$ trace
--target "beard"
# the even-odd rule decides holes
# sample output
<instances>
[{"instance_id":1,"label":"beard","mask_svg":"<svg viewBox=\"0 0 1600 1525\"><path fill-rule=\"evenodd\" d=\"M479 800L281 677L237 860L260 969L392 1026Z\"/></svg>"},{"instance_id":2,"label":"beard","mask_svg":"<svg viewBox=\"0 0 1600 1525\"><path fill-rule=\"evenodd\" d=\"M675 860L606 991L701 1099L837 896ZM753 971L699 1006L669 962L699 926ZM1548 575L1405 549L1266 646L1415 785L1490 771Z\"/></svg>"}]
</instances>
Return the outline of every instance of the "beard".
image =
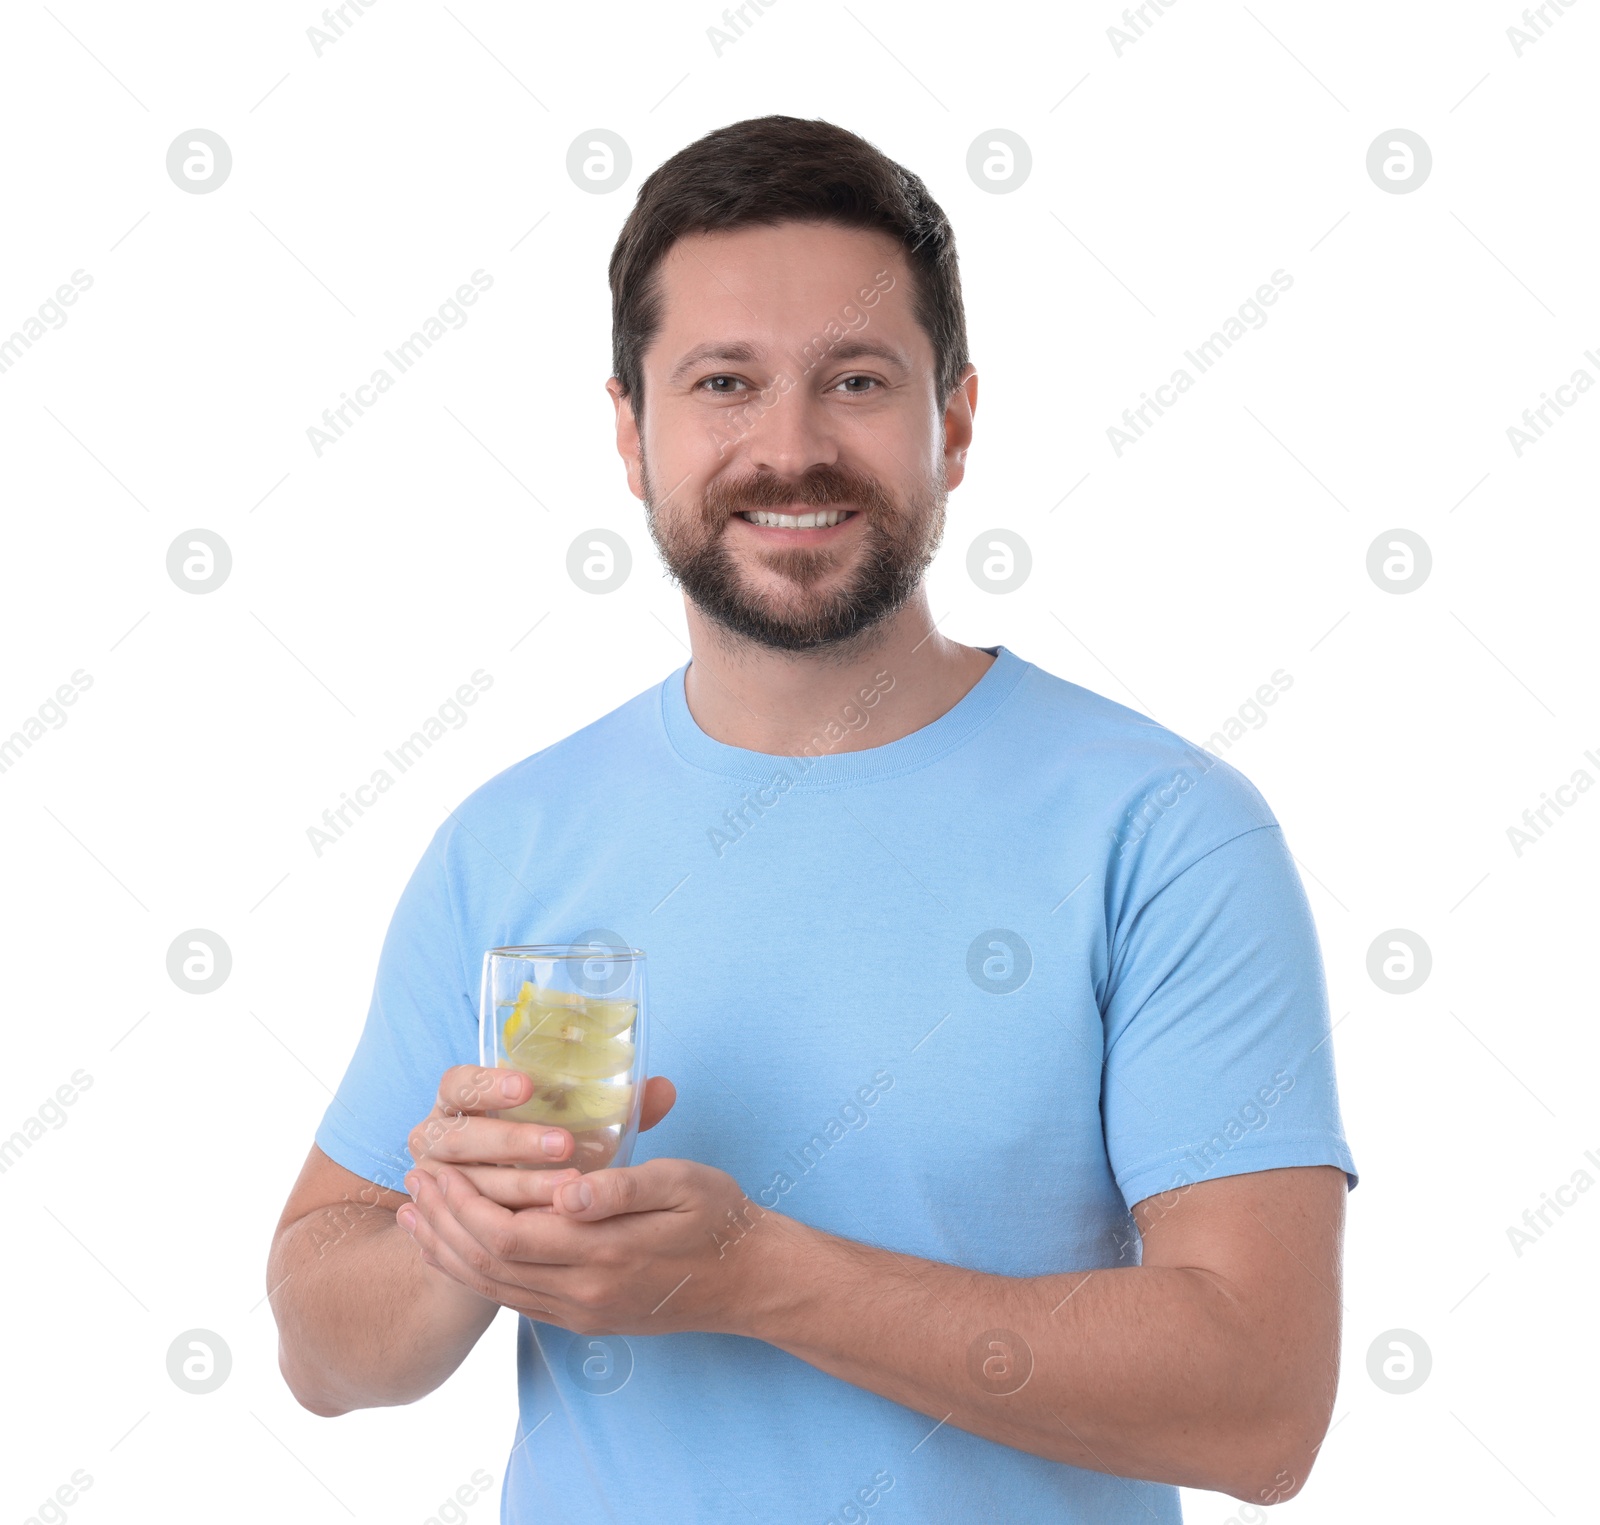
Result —
<instances>
[{"instance_id":1,"label":"beard","mask_svg":"<svg viewBox=\"0 0 1600 1525\"><path fill-rule=\"evenodd\" d=\"M728 633L776 650L796 653L854 644L903 606L919 586L943 536L947 495L944 462L934 487L900 502L872 476L846 467L820 463L792 482L768 473L710 482L698 503L678 505L670 515L657 503L641 450L641 473L648 528L670 575L704 616ZM750 559L783 583L778 592L763 591L728 547L728 522L737 512L799 505L807 509L845 508L856 513L859 547L839 548L781 545L751 550ZM835 574L853 561L842 580Z\"/></svg>"}]
</instances>

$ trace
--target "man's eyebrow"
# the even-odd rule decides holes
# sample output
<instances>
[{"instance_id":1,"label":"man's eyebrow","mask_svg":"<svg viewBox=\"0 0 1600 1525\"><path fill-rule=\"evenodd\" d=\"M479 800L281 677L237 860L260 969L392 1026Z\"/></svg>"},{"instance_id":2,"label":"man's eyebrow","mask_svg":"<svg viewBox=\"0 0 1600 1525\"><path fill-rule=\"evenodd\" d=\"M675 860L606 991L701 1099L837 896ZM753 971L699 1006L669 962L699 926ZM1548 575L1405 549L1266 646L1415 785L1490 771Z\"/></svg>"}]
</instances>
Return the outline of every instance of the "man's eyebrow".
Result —
<instances>
[{"instance_id":1,"label":"man's eyebrow","mask_svg":"<svg viewBox=\"0 0 1600 1525\"><path fill-rule=\"evenodd\" d=\"M719 361L741 364L751 364L759 358L759 352L750 344L740 341L712 341L696 346L680 359L667 378L669 384L675 384L682 380L689 372L708 362Z\"/></svg>"},{"instance_id":2,"label":"man's eyebrow","mask_svg":"<svg viewBox=\"0 0 1600 1525\"><path fill-rule=\"evenodd\" d=\"M826 361L838 361L845 362L866 358L881 359L902 370L910 370L910 365L904 354L893 345L884 342L862 339L843 341L826 347L817 355L817 364Z\"/></svg>"},{"instance_id":3,"label":"man's eyebrow","mask_svg":"<svg viewBox=\"0 0 1600 1525\"><path fill-rule=\"evenodd\" d=\"M911 369L909 361L898 348L888 343L866 339L853 339L831 344L819 334L798 352L807 369L826 361L845 362L870 358L880 359L905 372ZM711 341L695 347L682 357L667 378L669 384L676 385L689 373L704 364L715 362L750 364L761 359L761 352L754 346L742 341Z\"/></svg>"}]
</instances>

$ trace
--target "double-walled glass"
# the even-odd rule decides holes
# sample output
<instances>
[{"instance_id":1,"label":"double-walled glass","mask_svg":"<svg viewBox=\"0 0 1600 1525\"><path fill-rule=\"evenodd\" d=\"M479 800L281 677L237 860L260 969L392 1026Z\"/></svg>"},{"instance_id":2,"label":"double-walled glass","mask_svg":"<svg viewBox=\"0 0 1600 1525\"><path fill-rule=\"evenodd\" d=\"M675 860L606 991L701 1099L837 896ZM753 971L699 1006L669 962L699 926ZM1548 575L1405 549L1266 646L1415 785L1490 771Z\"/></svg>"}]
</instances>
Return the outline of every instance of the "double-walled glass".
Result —
<instances>
[{"instance_id":1,"label":"double-walled glass","mask_svg":"<svg viewBox=\"0 0 1600 1525\"><path fill-rule=\"evenodd\" d=\"M533 1094L527 1102L488 1115L567 1129L574 1135L575 1151L567 1160L528 1163L528 1168L591 1170L629 1162L637 1134L645 1076L646 1004L645 955L639 949L590 943L503 947L485 953L480 1002L480 1062L486 1066L521 1070L533 1079Z\"/></svg>"}]
</instances>

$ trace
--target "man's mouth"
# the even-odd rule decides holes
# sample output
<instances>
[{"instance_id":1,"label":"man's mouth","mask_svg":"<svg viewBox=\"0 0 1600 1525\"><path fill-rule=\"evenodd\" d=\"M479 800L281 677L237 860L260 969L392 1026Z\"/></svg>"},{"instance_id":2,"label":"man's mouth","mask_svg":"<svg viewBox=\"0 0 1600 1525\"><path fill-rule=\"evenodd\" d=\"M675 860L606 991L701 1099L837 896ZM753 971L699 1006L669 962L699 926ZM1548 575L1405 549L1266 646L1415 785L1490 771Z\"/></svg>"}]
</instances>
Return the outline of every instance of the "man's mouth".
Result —
<instances>
[{"instance_id":1,"label":"man's mouth","mask_svg":"<svg viewBox=\"0 0 1600 1525\"><path fill-rule=\"evenodd\" d=\"M766 510L741 511L737 516L748 523L767 528L808 530L832 527L855 517L855 511L825 509L795 514L789 514Z\"/></svg>"}]
</instances>

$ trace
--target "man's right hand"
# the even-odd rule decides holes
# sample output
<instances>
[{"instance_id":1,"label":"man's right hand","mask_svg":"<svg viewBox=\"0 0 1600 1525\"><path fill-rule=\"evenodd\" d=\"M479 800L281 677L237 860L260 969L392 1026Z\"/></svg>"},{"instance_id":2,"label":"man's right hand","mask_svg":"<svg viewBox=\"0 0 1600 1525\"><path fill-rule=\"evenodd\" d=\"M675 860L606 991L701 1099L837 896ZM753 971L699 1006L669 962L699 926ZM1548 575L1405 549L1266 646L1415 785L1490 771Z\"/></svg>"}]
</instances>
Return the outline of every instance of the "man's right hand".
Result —
<instances>
[{"instance_id":1,"label":"man's right hand","mask_svg":"<svg viewBox=\"0 0 1600 1525\"><path fill-rule=\"evenodd\" d=\"M486 1113L516 1107L531 1096L532 1082L522 1071L462 1065L445 1070L433 1110L408 1135L408 1146L416 1167L435 1174L443 1164L460 1170L482 1195L509 1209L549 1209L553 1187L580 1173L575 1166L560 1168L558 1162L570 1158L575 1147L572 1131L547 1125L488 1117ZM652 1128L675 1104L675 1088L670 1080L656 1075L645 1082L639 1131Z\"/></svg>"}]
</instances>

